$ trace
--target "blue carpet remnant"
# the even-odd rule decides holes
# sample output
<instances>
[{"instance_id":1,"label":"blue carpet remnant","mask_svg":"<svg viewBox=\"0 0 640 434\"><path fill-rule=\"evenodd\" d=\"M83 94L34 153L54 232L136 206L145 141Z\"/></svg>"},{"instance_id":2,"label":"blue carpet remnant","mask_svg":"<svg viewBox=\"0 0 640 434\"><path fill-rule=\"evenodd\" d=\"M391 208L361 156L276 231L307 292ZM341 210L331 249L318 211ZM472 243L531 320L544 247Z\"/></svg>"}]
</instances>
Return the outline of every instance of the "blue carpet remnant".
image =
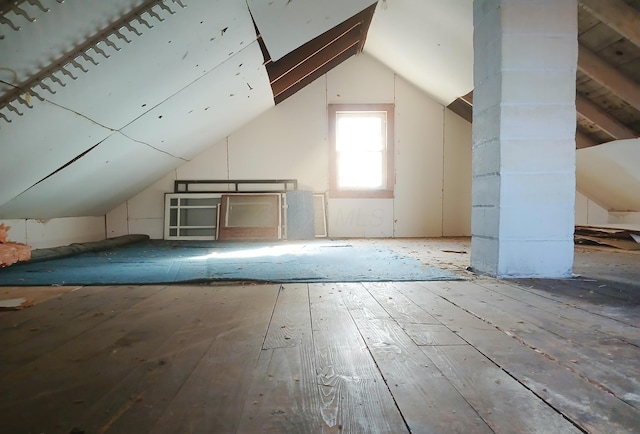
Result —
<instances>
[{"instance_id":1,"label":"blue carpet remnant","mask_svg":"<svg viewBox=\"0 0 640 434\"><path fill-rule=\"evenodd\" d=\"M345 242L328 240L297 242L249 243L198 241L173 241L150 240L101 251L83 253L70 257L34 263L17 264L0 270L0 286L78 285L158 284L215 281L258 281L282 283L307 282L413 281L444 280L460 280L459 276L430 265L426 265L415 259L403 256L385 247L355 247Z\"/></svg>"}]
</instances>

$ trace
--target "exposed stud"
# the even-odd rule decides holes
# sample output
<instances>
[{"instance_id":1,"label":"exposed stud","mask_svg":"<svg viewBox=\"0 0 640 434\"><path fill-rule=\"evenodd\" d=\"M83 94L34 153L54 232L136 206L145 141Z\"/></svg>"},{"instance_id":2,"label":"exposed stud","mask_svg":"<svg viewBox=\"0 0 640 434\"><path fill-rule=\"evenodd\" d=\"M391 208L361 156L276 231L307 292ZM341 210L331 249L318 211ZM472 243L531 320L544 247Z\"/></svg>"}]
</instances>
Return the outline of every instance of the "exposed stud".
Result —
<instances>
[{"instance_id":1,"label":"exposed stud","mask_svg":"<svg viewBox=\"0 0 640 434\"><path fill-rule=\"evenodd\" d=\"M96 66L100 64L99 63L95 61L92 57L87 54L87 53L84 52L79 55L81 56L86 60L92 63Z\"/></svg>"},{"instance_id":2,"label":"exposed stud","mask_svg":"<svg viewBox=\"0 0 640 434\"><path fill-rule=\"evenodd\" d=\"M74 59L70 59L69 63L76 68L81 70L85 73L87 73L89 71L85 68L79 63Z\"/></svg>"},{"instance_id":3,"label":"exposed stud","mask_svg":"<svg viewBox=\"0 0 640 434\"><path fill-rule=\"evenodd\" d=\"M7 104L6 107L10 110L16 113L20 116L23 116L23 113L18 110L13 106L11 104Z\"/></svg>"},{"instance_id":4,"label":"exposed stud","mask_svg":"<svg viewBox=\"0 0 640 434\"><path fill-rule=\"evenodd\" d=\"M170 14L174 14L176 13L172 10L166 5L162 2L159 2L158 5L162 9L169 12Z\"/></svg>"},{"instance_id":5,"label":"exposed stud","mask_svg":"<svg viewBox=\"0 0 640 434\"><path fill-rule=\"evenodd\" d=\"M120 29L113 29L114 33L114 35L120 39L126 42L127 44L131 42L131 40L124 36L119 30Z\"/></svg>"},{"instance_id":6,"label":"exposed stud","mask_svg":"<svg viewBox=\"0 0 640 434\"><path fill-rule=\"evenodd\" d=\"M113 42L106 37L103 41L105 42L105 44L117 51L120 51L120 48L117 47L114 42Z\"/></svg>"},{"instance_id":7,"label":"exposed stud","mask_svg":"<svg viewBox=\"0 0 640 434\"><path fill-rule=\"evenodd\" d=\"M129 23L127 23L122 26L131 32L136 34L137 36L141 36L142 34L134 27Z\"/></svg>"},{"instance_id":8,"label":"exposed stud","mask_svg":"<svg viewBox=\"0 0 640 434\"><path fill-rule=\"evenodd\" d=\"M13 11L17 14L21 15L26 19L31 22L35 22L35 18L33 18L30 16L22 9L16 4L14 4L12 8Z\"/></svg>"},{"instance_id":9,"label":"exposed stud","mask_svg":"<svg viewBox=\"0 0 640 434\"><path fill-rule=\"evenodd\" d=\"M54 90L42 81L41 80L38 84L38 85L46 90L52 94L54 94L57 92Z\"/></svg>"},{"instance_id":10,"label":"exposed stud","mask_svg":"<svg viewBox=\"0 0 640 434\"><path fill-rule=\"evenodd\" d=\"M4 16L0 15L0 23L9 25L14 31L19 31L20 29L20 27L15 25L15 24Z\"/></svg>"},{"instance_id":11,"label":"exposed stud","mask_svg":"<svg viewBox=\"0 0 640 434\"><path fill-rule=\"evenodd\" d=\"M67 85L64 83L58 78L53 74L50 74L49 77L50 78L58 84L64 87Z\"/></svg>"},{"instance_id":12,"label":"exposed stud","mask_svg":"<svg viewBox=\"0 0 640 434\"><path fill-rule=\"evenodd\" d=\"M45 12L45 13L50 11L50 8L45 8L41 3L39 0L27 0L28 3L34 6L37 6L41 11Z\"/></svg>"},{"instance_id":13,"label":"exposed stud","mask_svg":"<svg viewBox=\"0 0 640 434\"><path fill-rule=\"evenodd\" d=\"M164 21L164 19L157 14L153 9L150 9L146 12L150 15L155 18L159 21ZM158 3L161 4L163 3Z\"/></svg>"},{"instance_id":14,"label":"exposed stud","mask_svg":"<svg viewBox=\"0 0 640 434\"><path fill-rule=\"evenodd\" d=\"M139 15L137 15L136 18L139 22L147 27L147 28L151 29L154 27L150 25L148 21L147 21Z\"/></svg>"}]
</instances>

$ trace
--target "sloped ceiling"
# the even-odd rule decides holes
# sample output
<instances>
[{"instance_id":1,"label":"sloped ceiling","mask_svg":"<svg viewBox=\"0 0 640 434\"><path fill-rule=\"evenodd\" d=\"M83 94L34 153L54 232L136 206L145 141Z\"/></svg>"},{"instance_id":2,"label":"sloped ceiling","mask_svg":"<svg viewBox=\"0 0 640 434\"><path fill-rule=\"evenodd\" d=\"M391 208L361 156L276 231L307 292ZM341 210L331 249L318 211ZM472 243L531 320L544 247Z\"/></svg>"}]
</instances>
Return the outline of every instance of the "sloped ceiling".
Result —
<instances>
[{"instance_id":1,"label":"sloped ceiling","mask_svg":"<svg viewBox=\"0 0 640 434\"><path fill-rule=\"evenodd\" d=\"M577 150L577 162L576 181L578 190L586 194L597 203L606 209L613 211L623 211L640 212L640 138L621 140L583 149Z\"/></svg>"},{"instance_id":2,"label":"sloped ceiling","mask_svg":"<svg viewBox=\"0 0 640 434\"><path fill-rule=\"evenodd\" d=\"M378 59L441 103L446 106L457 98L470 92L473 88L473 0L380 0L370 28L365 47L365 51Z\"/></svg>"},{"instance_id":3,"label":"sloped ceiling","mask_svg":"<svg viewBox=\"0 0 640 434\"><path fill-rule=\"evenodd\" d=\"M0 95L12 94L15 98L0 110L0 218L47 218L88 215L102 215L275 104L254 24L254 18L271 55L283 55L370 5L376 0L331 1L245 0L86 0L81 2L41 0L37 1L8 1L0 3Z\"/></svg>"}]
</instances>

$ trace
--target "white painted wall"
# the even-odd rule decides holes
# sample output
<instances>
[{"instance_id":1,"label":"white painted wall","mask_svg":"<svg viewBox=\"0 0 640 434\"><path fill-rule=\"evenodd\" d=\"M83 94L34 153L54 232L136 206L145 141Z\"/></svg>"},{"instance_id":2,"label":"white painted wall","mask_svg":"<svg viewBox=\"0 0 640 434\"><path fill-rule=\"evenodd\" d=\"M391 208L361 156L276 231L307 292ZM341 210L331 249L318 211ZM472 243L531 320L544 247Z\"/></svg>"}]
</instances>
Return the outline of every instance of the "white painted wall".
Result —
<instances>
[{"instance_id":1,"label":"white painted wall","mask_svg":"<svg viewBox=\"0 0 640 434\"><path fill-rule=\"evenodd\" d=\"M638 225L640 225L640 212L610 212L609 215L608 223L613 224Z\"/></svg>"},{"instance_id":2,"label":"white painted wall","mask_svg":"<svg viewBox=\"0 0 640 434\"><path fill-rule=\"evenodd\" d=\"M296 178L300 189L327 192L329 164L327 103L394 103L396 107L395 124L395 158L396 172L395 199L328 199L328 214L329 237L431 237L465 235L470 233L471 171L471 126L369 55L362 54L348 60L295 95L267 111L135 196L108 213L106 217L107 237L132 233L142 233L161 239L164 214L164 193L172 192L174 179L243 179Z\"/></svg>"},{"instance_id":3,"label":"white painted wall","mask_svg":"<svg viewBox=\"0 0 640 434\"><path fill-rule=\"evenodd\" d=\"M575 225L598 225L610 223L609 218L609 212L591 199L578 191L576 193L575 218Z\"/></svg>"},{"instance_id":4,"label":"white painted wall","mask_svg":"<svg viewBox=\"0 0 640 434\"><path fill-rule=\"evenodd\" d=\"M97 217L75 217L59 218L47 220L25 219L20 219L0 220L0 223L10 227L8 238L10 241L23 243L29 245L34 249L47 248L60 246L83 242L98 241L105 239L105 216Z\"/></svg>"},{"instance_id":5,"label":"white painted wall","mask_svg":"<svg viewBox=\"0 0 640 434\"><path fill-rule=\"evenodd\" d=\"M470 123L449 110L445 110L444 148L443 199L443 236L471 236L471 216L469 210L471 206L471 187L472 178L470 142L472 128Z\"/></svg>"}]
</instances>

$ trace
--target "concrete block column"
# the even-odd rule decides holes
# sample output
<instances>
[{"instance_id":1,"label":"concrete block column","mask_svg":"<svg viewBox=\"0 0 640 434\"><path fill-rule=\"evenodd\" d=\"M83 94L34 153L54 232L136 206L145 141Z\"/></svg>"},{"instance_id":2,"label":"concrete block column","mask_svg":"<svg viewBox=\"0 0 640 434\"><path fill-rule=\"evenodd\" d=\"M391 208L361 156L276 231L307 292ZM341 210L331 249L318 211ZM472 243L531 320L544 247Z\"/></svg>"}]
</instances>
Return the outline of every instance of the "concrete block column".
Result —
<instances>
[{"instance_id":1,"label":"concrete block column","mask_svg":"<svg viewBox=\"0 0 640 434\"><path fill-rule=\"evenodd\" d=\"M474 103L473 126L472 237L471 266L479 272L497 277L568 277L572 273L575 187L575 129L576 125L575 86L578 51L577 36L577 0L474 0Z\"/></svg>"}]
</instances>

